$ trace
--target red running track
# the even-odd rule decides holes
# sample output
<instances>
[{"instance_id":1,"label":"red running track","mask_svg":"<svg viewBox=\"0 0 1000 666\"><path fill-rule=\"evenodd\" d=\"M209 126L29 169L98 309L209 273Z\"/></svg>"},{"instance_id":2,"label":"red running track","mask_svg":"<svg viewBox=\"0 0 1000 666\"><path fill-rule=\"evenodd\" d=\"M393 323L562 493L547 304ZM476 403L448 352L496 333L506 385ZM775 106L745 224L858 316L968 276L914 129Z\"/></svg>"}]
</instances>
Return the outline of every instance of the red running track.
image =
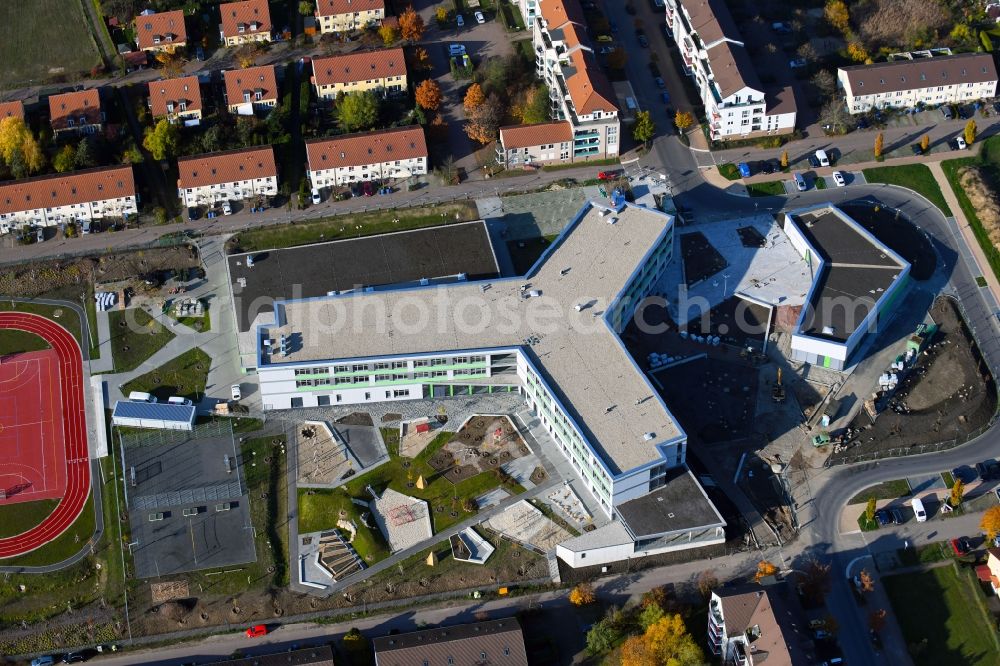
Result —
<instances>
[{"instance_id":1,"label":"red running track","mask_svg":"<svg viewBox=\"0 0 1000 666\"><path fill-rule=\"evenodd\" d=\"M82 355L76 339L62 326L42 316L18 312L0 312L0 328L20 330L37 335L47 341L57 354L60 380L58 388L62 402L63 426L66 466L66 492L56 509L38 525L18 535L0 540L0 558L12 557L30 552L53 540L68 528L81 514L90 493L90 466L87 437L83 388Z\"/></svg>"}]
</instances>

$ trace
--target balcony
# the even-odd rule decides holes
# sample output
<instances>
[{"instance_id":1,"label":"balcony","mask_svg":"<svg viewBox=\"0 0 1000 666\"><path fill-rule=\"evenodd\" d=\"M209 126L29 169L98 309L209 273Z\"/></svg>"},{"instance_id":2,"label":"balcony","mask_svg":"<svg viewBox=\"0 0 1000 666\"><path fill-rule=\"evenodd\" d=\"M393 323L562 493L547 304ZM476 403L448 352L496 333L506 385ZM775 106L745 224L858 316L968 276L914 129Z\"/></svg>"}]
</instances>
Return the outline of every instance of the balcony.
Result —
<instances>
[{"instance_id":1,"label":"balcony","mask_svg":"<svg viewBox=\"0 0 1000 666\"><path fill-rule=\"evenodd\" d=\"M748 657L746 651L746 646L741 640L734 643L733 662L738 666L746 666L748 663Z\"/></svg>"},{"instance_id":2,"label":"balcony","mask_svg":"<svg viewBox=\"0 0 1000 666\"><path fill-rule=\"evenodd\" d=\"M574 149L590 146L599 146L600 142L600 138L592 138L588 139L580 139L574 140Z\"/></svg>"},{"instance_id":3,"label":"balcony","mask_svg":"<svg viewBox=\"0 0 1000 666\"><path fill-rule=\"evenodd\" d=\"M594 155L599 152L599 147L595 145L590 147L582 148L574 148L574 156L585 156Z\"/></svg>"}]
</instances>

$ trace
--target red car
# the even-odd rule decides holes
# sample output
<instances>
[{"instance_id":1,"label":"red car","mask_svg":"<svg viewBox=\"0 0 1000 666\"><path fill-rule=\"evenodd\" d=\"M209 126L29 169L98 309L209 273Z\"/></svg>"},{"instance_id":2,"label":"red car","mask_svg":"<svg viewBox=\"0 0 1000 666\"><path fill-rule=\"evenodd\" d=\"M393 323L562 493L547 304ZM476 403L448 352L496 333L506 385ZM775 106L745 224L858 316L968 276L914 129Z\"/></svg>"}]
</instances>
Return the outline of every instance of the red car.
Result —
<instances>
[{"instance_id":1,"label":"red car","mask_svg":"<svg viewBox=\"0 0 1000 666\"><path fill-rule=\"evenodd\" d=\"M257 625L247 629L245 633L248 638L254 638L266 635L268 632L266 625Z\"/></svg>"},{"instance_id":2,"label":"red car","mask_svg":"<svg viewBox=\"0 0 1000 666\"><path fill-rule=\"evenodd\" d=\"M972 545L967 537L959 537L961 538L952 539L950 543L956 555L961 556L969 553L972 549Z\"/></svg>"},{"instance_id":3,"label":"red car","mask_svg":"<svg viewBox=\"0 0 1000 666\"><path fill-rule=\"evenodd\" d=\"M598 176L597 176L599 180L613 180L620 176L623 172L620 170L612 170L606 171L599 172Z\"/></svg>"},{"instance_id":4,"label":"red car","mask_svg":"<svg viewBox=\"0 0 1000 666\"><path fill-rule=\"evenodd\" d=\"M372 181L364 181L362 184L362 191L365 196L369 197L374 195L374 187Z\"/></svg>"}]
</instances>

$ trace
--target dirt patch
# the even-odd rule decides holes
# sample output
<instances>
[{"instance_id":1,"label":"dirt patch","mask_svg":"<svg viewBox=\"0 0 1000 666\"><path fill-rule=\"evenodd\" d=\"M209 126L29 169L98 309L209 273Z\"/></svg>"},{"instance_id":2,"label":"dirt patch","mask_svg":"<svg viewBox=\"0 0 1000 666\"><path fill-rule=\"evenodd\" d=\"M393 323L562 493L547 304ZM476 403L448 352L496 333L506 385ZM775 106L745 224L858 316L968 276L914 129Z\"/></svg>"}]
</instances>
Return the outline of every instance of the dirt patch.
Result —
<instances>
[{"instance_id":1,"label":"dirt patch","mask_svg":"<svg viewBox=\"0 0 1000 666\"><path fill-rule=\"evenodd\" d=\"M177 599L183 599L189 597L189 584L185 581L169 581L165 582L155 582L150 584L151 592L151 596L154 603L161 603Z\"/></svg>"},{"instance_id":2,"label":"dirt patch","mask_svg":"<svg viewBox=\"0 0 1000 666\"><path fill-rule=\"evenodd\" d=\"M748 248L764 248L766 245L766 238L753 226L740 227L736 230L741 242L742 246Z\"/></svg>"},{"instance_id":3,"label":"dirt patch","mask_svg":"<svg viewBox=\"0 0 1000 666\"><path fill-rule=\"evenodd\" d=\"M891 408L881 412L874 424L863 411L851 425L858 432L847 444L845 449L831 456L831 461L841 461L892 449L913 449L955 440L962 441L971 433L987 424L995 411L997 403L996 386L952 300L942 297L935 302L931 310L931 315L940 328L932 343L915 366L900 383Z\"/></svg>"},{"instance_id":4,"label":"dirt patch","mask_svg":"<svg viewBox=\"0 0 1000 666\"><path fill-rule=\"evenodd\" d=\"M335 420L336 423L345 425L362 426L372 427L374 424L371 415L365 412L354 412Z\"/></svg>"},{"instance_id":5,"label":"dirt patch","mask_svg":"<svg viewBox=\"0 0 1000 666\"><path fill-rule=\"evenodd\" d=\"M505 416L474 416L466 422L449 442L448 442L428 460L428 464L450 481L457 483L485 471L496 470L508 462L529 454L530 452L510 418Z\"/></svg>"},{"instance_id":6,"label":"dirt patch","mask_svg":"<svg viewBox=\"0 0 1000 666\"><path fill-rule=\"evenodd\" d=\"M699 232L681 234L680 239L685 281L688 287L692 286L717 273L725 268L728 264L722 255L714 248L703 234Z\"/></svg>"}]
</instances>

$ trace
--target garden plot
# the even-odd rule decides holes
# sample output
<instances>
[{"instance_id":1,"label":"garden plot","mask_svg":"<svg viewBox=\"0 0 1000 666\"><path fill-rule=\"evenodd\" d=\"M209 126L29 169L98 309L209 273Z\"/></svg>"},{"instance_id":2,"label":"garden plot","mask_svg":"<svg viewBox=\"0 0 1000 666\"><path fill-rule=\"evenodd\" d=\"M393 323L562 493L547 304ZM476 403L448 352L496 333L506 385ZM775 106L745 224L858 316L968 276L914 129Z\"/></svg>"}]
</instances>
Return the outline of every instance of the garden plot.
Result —
<instances>
[{"instance_id":1,"label":"garden plot","mask_svg":"<svg viewBox=\"0 0 1000 666\"><path fill-rule=\"evenodd\" d=\"M470 418L464 423L454 437L435 453L428 461L429 465L451 482L456 483L475 476L483 472L495 469L521 457L527 456L531 453L510 418L506 416L488 416L478 415Z\"/></svg>"}]
</instances>

